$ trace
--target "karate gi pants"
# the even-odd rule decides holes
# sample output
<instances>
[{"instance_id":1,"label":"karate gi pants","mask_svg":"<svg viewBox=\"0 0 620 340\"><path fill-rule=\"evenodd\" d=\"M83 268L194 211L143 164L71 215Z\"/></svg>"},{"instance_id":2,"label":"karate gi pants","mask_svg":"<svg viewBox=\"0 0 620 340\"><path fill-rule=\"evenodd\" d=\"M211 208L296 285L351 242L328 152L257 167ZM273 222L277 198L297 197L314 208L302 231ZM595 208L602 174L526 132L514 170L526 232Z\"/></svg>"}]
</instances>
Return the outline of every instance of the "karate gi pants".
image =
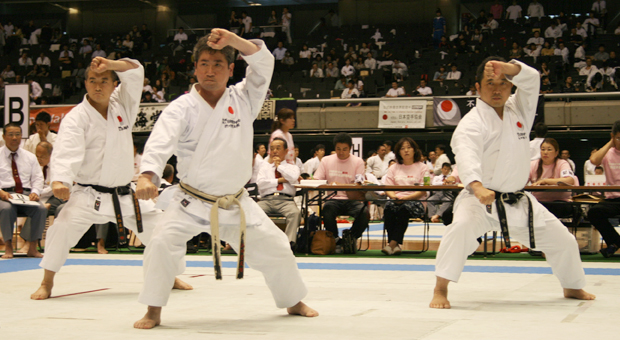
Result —
<instances>
[{"instance_id":1,"label":"karate gi pants","mask_svg":"<svg viewBox=\"0 0 620 340\"><path fill-rule=\"evenodd\" d=\"M101 215L94 213L92 206L88 205L90 195L81 191L73 191L71 195L71 199L65 204L55 220L53 225L48 228L45 245L45 255L39 266L43 268L54 272L58 272L64 264L68 256L70 250L81 238L93 224L102 224L110 222L116 222L115 215ZM137 233L136 221L133 209L126 209L122 209L124 226L135 233L142 243L147 244L150 240L154 228L157 222L161 217L162 213L160 211L142 212L143 232Z\"/></svg>"},{"instance_id":2,"label":"karate gi pants","mask_svg":"<svg viewBox=\"0 0 620 340\"><path fill-rule=\"evenodd\" d=\"M441 241L437 254L435 275L458 283L458 281L468 256L476 250L479 245L477 238L489 230L501 231L500 224L487 214L486 209L474 196L461 198L454 211L453 223L449 225ZM536 243L536 249L545 253L547 261L551 267L554 275L558 278L563 288L574 289L582 289L586 283L585 276L576 239L558 219L537 202L532 201L532 205L539 205L539 208L544 210L545 225L534 228L534 235ZM529 247L529 234L527 225L511 225L509 220L509 234L511 241L517 241Z\"/></svg>"},{"instance_id":3,"label":"karate gi pants","mask_svg":"<svg viewBox=\"0 0 620 340\"><path fill-rule=\"evenodd\" d=\"M17 218L18 214L22 214L28 216L32 221L30 228L22 229L20 236L27 241L36 241L41 239L45 226L45 222L47 215L47 209L39 201L39 205L14 205L9 202L0 200L0 230L5 241L11 241L13 236L13 231Z\"/></svg>"},{"instance_id":4,"label":"karate gi pants","mask_svg":"<svg viewBox=\"0 0 620 340\"><path fill-rule=\"evenodd\" d=\"M307 288L301 277L287 237L269 218L257 204L246 195L239 199L248 208L244 211L248 224L246 229L245 260L250 267L262 273L278 308L293 307L307 295ZM183 273L185 269L183 258L186 252L186 242L196 235L203 232L210 233L210 224L207 220L188 213L182 205L180 198L175 198L166 209L160 222L153 233L153 237L145 250L144 265L144 286L137 301L143 304L160 307L166 305L176 276ZM226 223L222 219L222 209L220 209L219 231L221 239L227 241L238 254L240 232L239 223ZM258 221L259 224L250 225L250 221Z\"/></svg>"},{"instance_id":5,"label":"karate gi pants","mask_svg":"<svg viewBox=\"0 0 620 340\"><path fill-rule=\"evenodd\" d=\"M297 238L297 234L301 219L301 213L293 199L287 197L283 198L272 196L268 196L261 199L262 200L257 203L266 214L280 214L286 218L286 226L285 233L289 241L295 243Z\"/></svg>"}]
</instances>

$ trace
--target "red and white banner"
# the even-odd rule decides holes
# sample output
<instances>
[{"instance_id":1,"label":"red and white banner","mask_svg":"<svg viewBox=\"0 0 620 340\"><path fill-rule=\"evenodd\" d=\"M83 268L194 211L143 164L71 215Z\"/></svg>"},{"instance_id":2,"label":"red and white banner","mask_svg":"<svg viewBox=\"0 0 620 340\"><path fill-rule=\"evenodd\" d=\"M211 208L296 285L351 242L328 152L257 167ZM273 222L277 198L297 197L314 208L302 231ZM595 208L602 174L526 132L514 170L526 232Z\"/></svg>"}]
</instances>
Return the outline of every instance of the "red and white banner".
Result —
<instances>
[{"instance_id":1,"label":"red and white banner","mask_svg":"<svg viewBox=\"0 0 620 340\"><path fill-rule=\"evenodd\" d=\"M384 128L411 129L424 129L425 125L427 100L381 100L379 107L378 128Z\"/></svg>"}]
</instances>

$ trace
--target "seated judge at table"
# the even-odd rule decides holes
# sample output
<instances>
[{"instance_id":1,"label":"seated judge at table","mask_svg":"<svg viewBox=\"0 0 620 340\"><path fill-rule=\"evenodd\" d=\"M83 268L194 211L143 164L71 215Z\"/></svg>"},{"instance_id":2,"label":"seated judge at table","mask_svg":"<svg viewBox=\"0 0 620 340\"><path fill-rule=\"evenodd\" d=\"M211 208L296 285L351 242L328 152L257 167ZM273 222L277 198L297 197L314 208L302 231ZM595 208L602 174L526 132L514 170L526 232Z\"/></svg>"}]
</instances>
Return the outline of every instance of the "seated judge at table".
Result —
<instances>
[{"instance_id":1,"label":"seated judge at table","mask_svg":"<svg viewBox=\"0 0 620 340\"><path fill-rule=\"evenodd\" d=\"M546 138L540 146L541 158L536 160L531 161L529 181L535 186L577 185L579 185L578 179L574 174L569 163L565 160L559 158L559 145L555 139L551 138ZM570 191L556 192L542 192L534 191L532 193L540 203L546 207L552 214L559 218L572 216L573 212L573 206L566 204L554 204L550 202L566 202L570 201L572 195Z\"/></svg>"},{"instance_id":2,"label":"seated judge at table","mask_svg":"<svg viewBox=\"0 0 620 340\"><path fill-rule=\"evenodd\" d=\"M425 206L418 200L427 198L428 193L424 191L386 191L386 194L391 200L386 203L384 214L384 220L385 228L388 234L389 244L382 249L382 252L387 255L399 255L402 251L399 245L403 243L404 235L408 226L409 218L423 218L425 214ZM394 151L397 163L390 167L383 180L385 185L397 185L401 186L420 185L423 183L425 174L428 172L428 166L421 161L422 155L421 150L414 140L408 137L403 137L396 145Z\"/></svg>"}]
</instances>

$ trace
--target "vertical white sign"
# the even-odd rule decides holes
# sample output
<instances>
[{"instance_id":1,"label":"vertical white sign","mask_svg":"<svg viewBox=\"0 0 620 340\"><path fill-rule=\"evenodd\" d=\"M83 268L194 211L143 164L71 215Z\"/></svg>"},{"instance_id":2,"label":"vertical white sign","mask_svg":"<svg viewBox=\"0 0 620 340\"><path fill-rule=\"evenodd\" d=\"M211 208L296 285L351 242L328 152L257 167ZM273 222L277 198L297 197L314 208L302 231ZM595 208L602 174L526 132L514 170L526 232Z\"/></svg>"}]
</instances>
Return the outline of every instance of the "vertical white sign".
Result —
<instances>
[{"instance_id":1,"label":"vertical white sign","mask_svg":"<svg viewBox=\"0 0 620 340\"><path fill-rule=\"evenodd\" d=\"M352 138L352 144L351 151L350 149L351 154L355 155L361 158L365 158L363 156L363 138L361 137L356 137Z\"/></svg>"},{"instance_id":2,"label":"vertical white sign","mask_svg":"<svg viewBox=\"0 0 620 340\"><path fill-rule=\"evenodd\" d=\"M22 138L28 138L29 120L29 84L10 84L5 86L4 120L2 120L3 126L13 122L20 124L22 131Z\"/></svg>"}]
</instances>

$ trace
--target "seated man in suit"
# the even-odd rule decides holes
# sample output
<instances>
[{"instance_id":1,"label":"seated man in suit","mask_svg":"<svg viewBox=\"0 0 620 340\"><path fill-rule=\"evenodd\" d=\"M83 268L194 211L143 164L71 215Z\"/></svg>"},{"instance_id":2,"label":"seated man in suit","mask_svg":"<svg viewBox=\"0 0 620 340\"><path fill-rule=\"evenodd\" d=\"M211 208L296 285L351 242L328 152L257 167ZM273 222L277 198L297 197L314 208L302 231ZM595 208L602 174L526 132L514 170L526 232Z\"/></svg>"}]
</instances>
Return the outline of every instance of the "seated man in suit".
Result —
<instances>
[{"instance_id":1,"label":"seated man in suit","mask_svg":"<svg viewBox=\"0 0 620 340\"><path fill-rule=\"evenodd\" d=\"M16 198L20 195L26 196L30 201L38 202L43 187L44 177L36 157L31 153L20 148L22 133L21 126L16 123L9 123L3 127L3 138L6 145L0 148L0 227L5 243L5 253L2 258L13 258L12 240L13 230L18 214L24 214L31 218L32 222L29 232L20 234L29 244L27 256L32 257L40 257L44 256L37 251L36 242L41 239L47 214L47 209L40 202L35 205L20 205L9 202L11 198Z\"/></svg>"},{"instance_id":2,"label":"seated man in suit","mask_svg":"<svg viewBox=\"0 0 620 340\"><path fill-rule=\"evenodd\" d=\"M269 145L271 156L261 166L257 179L258 190L262 200L257 203L267 214L274 213L280 214L286 217L287 226L285 232L292 246L296 241L297 233L301 219L301 213L294 200L296 190L293 184L297 184L300 173L299 167L294 164L287 163L285 159L288 149L287 143L284 139L277 137Z\"/></svg>"}]
</instances>

